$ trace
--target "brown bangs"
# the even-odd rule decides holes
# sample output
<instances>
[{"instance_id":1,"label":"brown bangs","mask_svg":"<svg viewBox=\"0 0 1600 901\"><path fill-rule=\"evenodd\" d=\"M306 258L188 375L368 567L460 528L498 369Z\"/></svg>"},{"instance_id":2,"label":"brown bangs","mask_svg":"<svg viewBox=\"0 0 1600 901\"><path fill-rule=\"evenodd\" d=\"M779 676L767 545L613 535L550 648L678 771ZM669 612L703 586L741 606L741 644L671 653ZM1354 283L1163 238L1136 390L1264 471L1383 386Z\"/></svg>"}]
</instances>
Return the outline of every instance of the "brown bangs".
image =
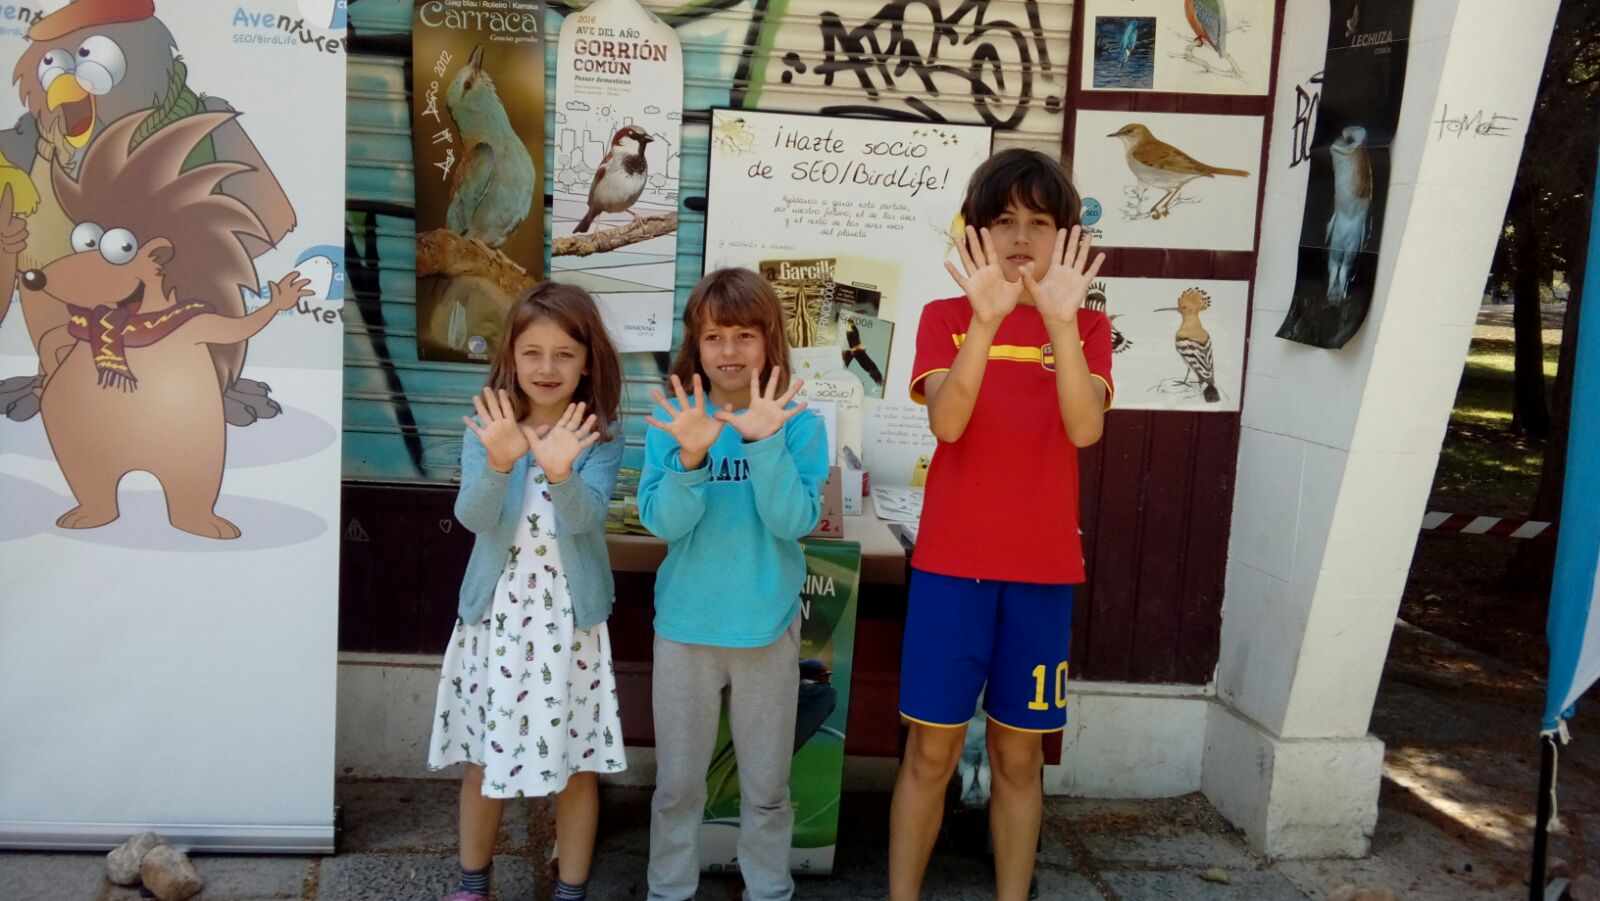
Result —
<instances>
[{"instance_id":1,"label":"brown bangs","mask_svg":"<svg viewBox=\"0 0 1600 901\"><path fill-rule=\"evenodd\" d=\"M588 373L581 379L571 401L586 403L588 412L596 415L596 428L604 442L612 439L608 427L618 417L622 388L620 359L592 295L581 288L546 280L535 284L516 301L508 312L487 382L490 389L504 390L512 400L515 415L519 422L529 414L530 407L517 382L514 347L517 336L533 322L549 320L586 348Z\"/></svg>"},{"instance_id":2,"label":"brown bangs","mask_svg":"<svg viewBox=\"0 0 1600 901\"><path fill-rule=\"evenodd\" d=\"M765 348L762 381L773 366L781 367L779 392L787 391L790 376L788 350L783 325L782 307L772 286L756 272L742 268L724 268L709 273L695 285L686 303L683 320L683 336L669 374L678 376L687 391L691 389L692 377L698 373L709 391L709 381L700 359L699 342L701 332L707 325L753 327L762 330Z\"/></svg>"}]
</instances>

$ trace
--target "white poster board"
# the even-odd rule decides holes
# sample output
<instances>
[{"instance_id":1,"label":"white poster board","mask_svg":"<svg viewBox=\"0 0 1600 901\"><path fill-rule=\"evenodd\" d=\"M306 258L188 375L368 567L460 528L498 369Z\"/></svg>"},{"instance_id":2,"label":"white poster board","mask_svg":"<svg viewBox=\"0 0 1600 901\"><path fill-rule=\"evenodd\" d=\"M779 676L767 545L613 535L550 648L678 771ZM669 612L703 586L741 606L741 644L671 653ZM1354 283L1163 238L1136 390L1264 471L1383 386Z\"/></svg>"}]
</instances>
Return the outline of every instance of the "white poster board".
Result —
<instances>
[{"instance_id":1,"label":"white poster board","mask_svg":"<svg viewBox=\"0 0 1600 901\"><path fill-rule=\"evenodd\" d=\"M635 0L600 0L566 17L559 38L553 140L555 152L551 262L552 277L594 292L611 335L621 353L671 349L676 262L683 83L683 63L676 32Z\"/></svg>"},{"instance_id":2,"label":"white poster board","mask_svg":"<svg viewBox=\"0 0 1600 901\"><path fill-rule=\"evenodd\" d=\"M1265 96L1270 85L1272 41L1274 33L1274 0L1232 0L1217 3L1218 15L1190 18L1187 14L1190 0L1085 0L1081 83L1085 91L1154 91L1158 92Z\"/></svg>"},{"instance_id":3,"label":"white poster board","mask_svg":"<svg viewBox=\"0 0 1600 901\"><path fill-rule=\"evenodd\" d=\"M112 179L116 189L88 197L76 221L99 217L104 247L73 254L70 231L46 176L26 249L57 299L97 308L120 295L162 241L177 297L205 302L234 319L265 304L266 286L295 269L311 281L308 297L266 320L242 358L229 361L225 396L213 367L217 357L186 323L153 343L106 346L129 372L96 365L95 337L69 339L40 404L17 392L0 436L0 722L0 847L106 848L149 828L181 846L206 850L323 851L332 850L341 451L345 75L343 2L263 0L248 7L156 0L154 18L54 30L39 42L77 56L76 73L28 65L18 90L41 90L45 74L99 89L92 126L68 158L78 178ZM240 115L203 136L214 157L249 162L260 178L219 188L265 223L274 242L231 255L213 252L224 234L209 190L180 204L154 168L109 165L119 125L183 82L171 74L180 53L190 91L206 109L227 101ZM25 293L0 324L0 381L31 378L40 365L31 332L64 307ZM174 152L192 117L164 120L128 157ZM168 298L157 280L136 289L140 301L107 316L150 312ZM0 34L0 56L10 67L34 42L9 30ZM8 128L25 112L15 89L0 98L0 119ZM24 170L40 161L7 144L7 161ZM100 28L115 34L120 65L88 65L113 56ZM78 4L77 11L137 9L137 4ZM127 227L130 240L111 241L114 227ZM169 110L197 101L173 94ZM114 518L100 525L108 496Z\"/></svg>"},{"instance_id":4,"label":"white poster board","mask_svg":"<svg viewBox=\"0 0 1600 901\"><path fill-rule=\"evenodd\" d=\"M1250 251L1254 243L1263 119L1258 116L1241 116L1083 110L1077 111L1071 172L1085 205L1085 224L1095 230L1097 243L1112 247Z\"/></svg>"},{"instance_id":5,"label":"white poster board","mask_svg":"<svg viewBox=\"0 0 1600 901\"><path fill-rule=\"evenodd\" d=\"M950 231L972 171L990 155L992 135L989 127L858 119L744 110L713 110L704 271L730 266L782 272L781 262L795 261L793 281L801 293L831 280L828 311L813 309L814 326L799 330L807 345L794 354L795 371L803 377L853 378L863 382L862 459L875 484L909 484L919 459L932 453L936 442L928 428L925 408L910 402L909 389L920 310L927 302L961 293L942 265L954 255ZM850 345L850 318L859 315L871 320L855 329L863 354L844 359ZM848 293L856 302L834 308L830 300ZM809 309L810 299L791 295L791 302Z\"/></svg>"},{"instance_id":6,"label":"white poster board","mask_svg":"<svg viewBox=\"0 0 1600 901\"><path fill-rule=\"evenodd\" d=\"M1203 279L1107 278L1092 284L1087 304L1096 307L1103 303L1113 330L1113 369L1116 387L1113 409L1182 410L1197 412L1233 412L1239 410L1247 319L1249 282Z\"/></svg>"}]
</instances>

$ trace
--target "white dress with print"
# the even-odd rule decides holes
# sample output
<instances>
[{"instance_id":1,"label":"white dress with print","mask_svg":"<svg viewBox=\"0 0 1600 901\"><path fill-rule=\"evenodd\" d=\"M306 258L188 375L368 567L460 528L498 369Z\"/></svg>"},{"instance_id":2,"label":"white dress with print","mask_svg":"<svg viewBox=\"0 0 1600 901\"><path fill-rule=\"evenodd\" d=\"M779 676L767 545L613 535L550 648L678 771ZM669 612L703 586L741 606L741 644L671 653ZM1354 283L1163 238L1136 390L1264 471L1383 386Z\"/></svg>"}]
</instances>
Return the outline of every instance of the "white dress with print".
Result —
<instances>
[{"instance_id":1,"label":"white dress with print","mask_svg":"<svg viewBox=\"0 0 1600 901\"><path fill-rule=\"evenodd\" d=\"M554 510L542 471L530 459L527 486L516 537L484 618L470 625L458 619L442 666L429 758L432 770L464 761L484 766L483 795L498 798L551 795L564 789L570 775L581 771L614 772L626 769L609 637L605 623L587 631L577 630L555 533Z\"/></svg>"}]
</instances>

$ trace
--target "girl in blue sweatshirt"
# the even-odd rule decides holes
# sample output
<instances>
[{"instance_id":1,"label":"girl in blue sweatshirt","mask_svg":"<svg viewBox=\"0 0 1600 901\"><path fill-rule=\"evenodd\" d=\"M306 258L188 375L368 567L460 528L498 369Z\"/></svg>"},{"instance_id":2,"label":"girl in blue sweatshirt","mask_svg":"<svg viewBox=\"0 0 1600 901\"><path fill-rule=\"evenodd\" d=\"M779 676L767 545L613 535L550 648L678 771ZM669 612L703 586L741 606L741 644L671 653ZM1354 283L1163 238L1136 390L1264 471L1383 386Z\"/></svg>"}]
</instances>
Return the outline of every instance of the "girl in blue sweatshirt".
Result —
<instances>
[{"instance_id":1,"label":"girl in blue sweatshirt","mask_svg":"<svg viewBox=\"0 0 1600 901\"><path fill-rule=\"evenodd\" d=\"M799 541L817 525L828 466L823 420L792 401L803 383L790 381L780 302L768 282L749 269L722 269L705 276L692 291L685 310L683 338L671 370L673 401L655 391L659 407L650 419L639 492L640 518L647 529L667 541L668 553L656 576L653 687L658 782L652 801L648 898L662 901L693 899L699 875L698 838L706 795L706 781L725 687L741 787L741 823L737 854L749 900L776 901L793 896L789 857L794 818L788 790L798 692L799 608L806 567Z\"/></svg>"},{"instance_id":2,"label":"girl in blue sweatshirt","mask_svg":"<svg viewBox=\"0 0 1600 901\"><path fill-rule=\"evenodd\" d=\"M618 472L623 443L616 420L622 384L618 358L593 299L582 289L546 281L535 286L511 307L484 392L473 400L477 418L466 418L456 518L477 536L460 593L457 622L444 658L429 757L430 768L467 763L460 798L460 890L447 901L488 901L491 862L505 798L554 795L558 878L555 899L584 899L598 820L597 772L619 772L625 764L607 620L613 604L613 582L604 533L607 506Z\"/></svg>"}]
</instances>

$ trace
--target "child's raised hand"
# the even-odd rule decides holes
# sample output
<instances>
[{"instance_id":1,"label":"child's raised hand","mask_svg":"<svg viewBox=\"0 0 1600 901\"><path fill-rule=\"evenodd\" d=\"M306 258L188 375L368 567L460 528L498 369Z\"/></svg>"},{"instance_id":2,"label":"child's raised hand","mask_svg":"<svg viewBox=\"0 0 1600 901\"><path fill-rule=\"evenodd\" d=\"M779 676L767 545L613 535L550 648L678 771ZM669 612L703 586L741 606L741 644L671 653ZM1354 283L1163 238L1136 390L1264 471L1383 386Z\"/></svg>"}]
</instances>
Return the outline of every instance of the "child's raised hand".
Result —
<instances>
[{"instance_id":1,"label":"child's raised hand","mask_svg":"<svg viewBox=\"0 0 1600 901\"><path fill-rule=\"evenodd\" d=\"M693 375L693 399L687 397L680 379L675 374L670 379L679 405L675 410L659 389L652 390L652 395L667 417L665 422L656 419L653 414L646 418L648 423L670 434L680 446L680 462L685 469L696 469L703 461L706 454L721 433L723 422L711 414L701 383L700 374Z\"/></svg>"},{"instance_id":2,"label":"child's raised hand","mask_svg":"<svg viewBox=\"0 0 1600 901\"><path fill-rule=\"evenodd\" d=\"M551 483L564 482L571 474L573 464L581 451L597 442L600 434L594 429L597 419L593 413L584 418L586 404L580 402L568 406L560 419L553 425L538 429L525 425L521 426L522 433L537 462Z\"/></svg>"},{"instance_id":3,"label":"child's raised hand","mask_svg":"<svg viewBox=\"0 0 1600 901\"><path fill-rule=\"evenodd\" d=\"M1104 261L1104 253L1097 254L1090 265L1089 256L1092 245L1092 237L1083 233L1080 227L1074 226L1069 235L1066 229L1059 230L1050 259L1050 264L1043 279L1035 281L1029 272L1024 271L1022 277L1024 286L1031 296L1042 318L1049 322L1064 324L1074 323L1089 287Z\"/></svg>"},{"instance_id":4,"label":"child's raised hand","mask_svg":"<svg viewBox=\"0 0 1600 901\"><path fill-rule=\"evenodd\" d=\"M761 388L759 370L752 370L750 405L743 413L736 413L729 409L716 412L716 418L733 426L747 442L758 441L773 435L790 419L806 408L806 402L802 401L792 408L788 406L805 382L800 379L794 380L787 391L778 397L777 388L781 368L773 366L765 390Z\"/></svg>"},{"instance_id":5,"label":"child's raised hand","mask_svg":"<svg viewBox=\"0 0 1600 901\"><path fill-rule=\"evenodd\" d=\"M945 267L966 295L972 306L974 319L980 323L997 324L1018 305L1023 289L1022 281L1006 281L1000 263L1000 255L995 248L988 229L976 230L970 225L966 227L966 241L956 242L965 275L947 260Z\"/></svg>"},{"instance_id":6,"label":"child's raised hand","mask_svg":"<svg viewBox=\"0 0 1600 901\"><path fill-rule=\"evenodd\" d=\"M528 440L516 419L512 402L504 390L495 391L486 386L480 395L474 395L473 402L478 421L470 417L463 417L464 422L479 438L486 450L490 467L500 473L508 473L529 449Z\"/></svg>"}]
</instances>

